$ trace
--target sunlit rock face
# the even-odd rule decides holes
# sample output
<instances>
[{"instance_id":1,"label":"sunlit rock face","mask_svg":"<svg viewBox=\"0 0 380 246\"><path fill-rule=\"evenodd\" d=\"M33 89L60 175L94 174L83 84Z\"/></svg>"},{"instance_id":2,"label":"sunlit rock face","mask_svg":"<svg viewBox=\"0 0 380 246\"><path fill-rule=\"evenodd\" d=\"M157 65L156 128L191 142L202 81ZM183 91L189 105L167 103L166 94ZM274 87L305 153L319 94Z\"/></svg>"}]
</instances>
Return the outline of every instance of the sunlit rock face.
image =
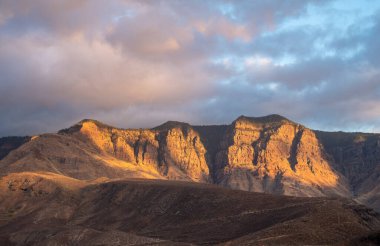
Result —
<instances>
[{"instance_id":1,"label":"sunlit rock face","mask_svg":"<svg viewBox=\"0 0 380 246\"><path fill-rule=\"evenodd\" d=\"M326 195L331 193L336 194L348 195L347 183L337 172L330 167L325 153L313 131L277 115L258 118L240 117L232 124L221 144L221 150L217 153L216 164L219 168L216 182L228 187L253 191L302 196L311 196Z\"/></svg>"},{"instance_id":2,"label":"sunlit rock face","mask_svg":"<svg viewBox=\"0 0 380 246\"><path fill-rule=\"evenodd\" d=\"M205 182L209 181L209 171L205 156L206 152L205 148L200 140L199 134L190 127L183 127L179 124L175 124L168 126L164 125L160 128L149 130L129 130L117 129L107 126L95 121L87 120L79 123L78 131L68 130L71 134L82 141L93 144L99 151L105 154L138 166L143 166L149 169L155 170L164 177L170 179L191 180L201 182Z\"/></svg>"},{"instance_id":3,"label":"sunlit rock face","mask_svg":"<svg viewBox=\"0 0 380 246\"><path fill-rule=\"evenodd\" d=\"M278 115L270 115L263 117L249 117L241 116L230 125L212 126L194 126L184 123L171 121L152 129L118 129L93 120L84 120L69 128L62 130L57 134L45 134L31 138L19 147L8 151L0 162L0 172L4 174L25 171L43 171L61 174L77 179L120 178L140 178L182 180L213 183L230 188L251 191L300 196L337 196L351 197L380 209L380 136L375 134L345 133L333 133L314 131ZM3 145L7 146L7 141L3 139Z\"/></svg>"},{"instance_id":4,"label":"sunlit rock face","mask_svg":"<svg viewBox=\"0 0 380 246\"><path fill-rule=\"evenodd\" d=\"M205 156L206 150L203 144L201 143L199 135L193 129L189 128L185 130L178 128L173 128L164 133L164 142L161 142L162 147L161 150L163 157L162 161L166 166L168 170L168 175L171 176L172 175L175 179L175 173L172 172L171 169L178 168L184 171L188 176L194 180L203 181L208 180L209 172Z\"/></svg>"},{"instance_id":5,"label":"sunlit rock face","mask_svg":"<svg viewBox=\"0 0 380 246\"><path fill-rule=\"evenodd\" d=\"M92 120L85 120L61 134L68 134L85 143L92 145L98 152L157 173L164 178L168 179L191 180L199 182L212 182L231 188L252 191L302 196L317 196L334 194L339 195L348 195L348 185L345 178L335 171L329 164L329 160L313 131L277 115L258 118L240 117L222 132L214 131L222 136L214 136L206 131L212 131L210 127L202 132L201 127L193 127L185 123L177 122L168 122L154 129L132 130L116 129Z\"/></svg>"}]
</instances>

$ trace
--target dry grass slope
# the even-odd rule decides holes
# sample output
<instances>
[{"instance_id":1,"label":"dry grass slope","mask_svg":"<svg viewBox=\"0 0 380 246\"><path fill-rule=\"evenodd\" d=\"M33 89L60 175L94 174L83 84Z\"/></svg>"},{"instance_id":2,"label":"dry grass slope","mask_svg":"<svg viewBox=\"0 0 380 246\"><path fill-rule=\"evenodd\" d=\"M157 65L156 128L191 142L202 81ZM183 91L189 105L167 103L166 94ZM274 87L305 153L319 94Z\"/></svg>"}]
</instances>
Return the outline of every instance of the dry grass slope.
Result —
<instances>
[{"instance_id":1,"label":"dry grass slope","mask_svg":"<svg viewBox=\"0 0 380 246\"><path fill-rule=\"evenodd\" d=\"M49 173L18 173L1 178L0 195L1 214L0 227L0 239L10 244L33 245L51 244L80 245L136 245L159 244L208 245L212 244L243 245L281 244L285 245L328 244L343 242L349 238L370 233L380 228L380 218L378 214L369 209L348 200L333 198L299 198L240 191L234 191L210 185L173 181L136 179L132 180L103 180L81 181Z\"/></svg>"}]
</instances>

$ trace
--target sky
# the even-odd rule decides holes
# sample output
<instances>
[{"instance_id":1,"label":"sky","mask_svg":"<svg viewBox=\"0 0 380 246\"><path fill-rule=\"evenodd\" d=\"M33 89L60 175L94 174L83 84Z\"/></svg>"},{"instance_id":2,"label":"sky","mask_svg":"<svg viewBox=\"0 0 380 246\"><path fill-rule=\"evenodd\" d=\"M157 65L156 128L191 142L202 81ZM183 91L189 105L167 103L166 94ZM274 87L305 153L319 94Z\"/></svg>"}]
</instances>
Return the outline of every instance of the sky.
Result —
<instances>
[{"instance_id":1,"label":"sky","mask_svg":"<svg viewBox=\"0 0 380 246\"><path fill-rule=\"evenodd\" d=\"M37 134L66 128L85 118L91 118L122 128L154 127L168 120L184 121L193 124L229 124L240 115L253 116L279 114L314 129L374 132L380 132L380 1L368 0L291 0L287 1L269 0L261 1L245 0L165 0L38 0L30 1L0 0L0 136Z\"/></svg>"}]
</instances>

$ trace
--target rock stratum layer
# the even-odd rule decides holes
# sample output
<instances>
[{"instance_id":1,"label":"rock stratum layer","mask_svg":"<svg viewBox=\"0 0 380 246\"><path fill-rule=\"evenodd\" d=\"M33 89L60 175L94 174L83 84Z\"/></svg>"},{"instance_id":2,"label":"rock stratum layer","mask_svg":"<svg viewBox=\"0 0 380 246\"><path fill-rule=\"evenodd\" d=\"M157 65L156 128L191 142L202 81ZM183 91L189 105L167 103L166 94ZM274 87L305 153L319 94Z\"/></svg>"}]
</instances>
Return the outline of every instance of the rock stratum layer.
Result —
<instances>
[{"instance_id":1,"label":"rock stratum layer","mask_svg":"<svg viewBox=\"0 0 380 246\"><path fill-rule=\"evenodd\" d=\"M214 126L194 126L184 123L171 121L152 129L118 129L93 120L84 120L69 128L62 130L55 134L44 134L21 141L22 145L10 149L0 161L0 175L21 172L49 172L80 180L126 178L141 178L178 180L217 184L221 186L241 190L286 195L311 197L318 196L338 196L352 198L380 211L380 136L376 134L329 132L315 131L275 114L263 117L249 117L241 116L230 125ZM6 144L4 138L2 144Z\"/></svg>"}]
</instances>

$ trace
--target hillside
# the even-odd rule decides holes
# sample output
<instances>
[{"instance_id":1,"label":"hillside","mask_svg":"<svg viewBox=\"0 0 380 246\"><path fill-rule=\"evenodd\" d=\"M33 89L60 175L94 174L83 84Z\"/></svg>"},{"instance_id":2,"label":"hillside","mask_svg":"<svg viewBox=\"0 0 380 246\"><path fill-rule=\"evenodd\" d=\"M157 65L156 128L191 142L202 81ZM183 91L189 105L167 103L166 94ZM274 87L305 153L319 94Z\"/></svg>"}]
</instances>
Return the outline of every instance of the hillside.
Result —
<instances>
[{"instance_id":1,"label":"hillside","mask_svg":"<svg viewBox=\"0 0 380 246\"><path fill-rule=\"evenodd\" d=\"M215 244L238 245L266 245L271 244L292 245L344 243L351 240L360 240L380 228L380 218L378 214L347 199L329 198L303 198L280 196L252 192L234 191L211 185L174 181L138 179L120 180L109 180L101 179L89 181L82 181L51 173L24 172L5 176L0 181L0 240L3 245L187 245L206 245Z\"/></svg>"}]
</instances>

